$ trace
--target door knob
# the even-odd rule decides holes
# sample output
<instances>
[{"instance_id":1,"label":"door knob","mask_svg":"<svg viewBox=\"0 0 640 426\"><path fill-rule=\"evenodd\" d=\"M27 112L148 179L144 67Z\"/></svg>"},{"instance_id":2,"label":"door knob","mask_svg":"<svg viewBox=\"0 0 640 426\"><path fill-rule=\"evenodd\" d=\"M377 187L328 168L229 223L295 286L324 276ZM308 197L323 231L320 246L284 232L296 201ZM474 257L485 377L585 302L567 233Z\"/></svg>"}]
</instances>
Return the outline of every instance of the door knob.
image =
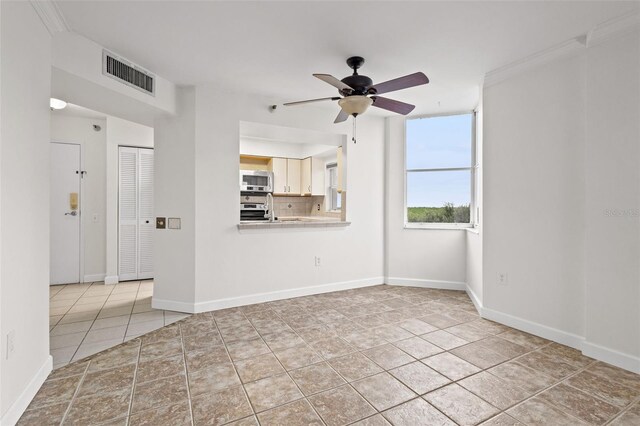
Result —
<instances>
[{"instance_id":1,"label":"door knob","mask_svg":"<svg viewBox=\"0 0 640 426\"><path fill-rule=\"evenodd\" d=\"M75 216L77 215L77 211L74 210L75 211L68 212L64 214L66 215Z\"/></svg>"}]
</instances>

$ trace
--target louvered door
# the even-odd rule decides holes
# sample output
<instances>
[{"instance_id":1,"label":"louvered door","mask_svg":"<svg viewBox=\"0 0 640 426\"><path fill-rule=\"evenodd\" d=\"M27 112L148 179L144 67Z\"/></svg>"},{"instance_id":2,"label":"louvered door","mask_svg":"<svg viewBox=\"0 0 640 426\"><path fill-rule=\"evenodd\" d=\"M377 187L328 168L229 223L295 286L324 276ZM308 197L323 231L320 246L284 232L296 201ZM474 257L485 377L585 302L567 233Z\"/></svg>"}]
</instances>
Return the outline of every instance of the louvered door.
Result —
<instances>
[{"instance_id":1,"label":"louvered door","mask_svg":"<svg viewBox=\"0 0 640 426\"><path fill-rule=\"evenodd\" d=\"M140 148L120 147L119 152L119 272L119 280L122 281L151 278L153 277L153 204L153 150Z\"/></svg>"},{"instance_id":2,"label":"louvered door","mask_svg":"<svg viewBox=\"0 0 640 426\"><path fill-rule=\"evenodd\" d=\"M151 149L139 149L138 152L138 256L138 279L145 279L153 277L153 243L154 219L154 204L153 189L154 167L154 151Z\"/></svg>"}]
</instances>

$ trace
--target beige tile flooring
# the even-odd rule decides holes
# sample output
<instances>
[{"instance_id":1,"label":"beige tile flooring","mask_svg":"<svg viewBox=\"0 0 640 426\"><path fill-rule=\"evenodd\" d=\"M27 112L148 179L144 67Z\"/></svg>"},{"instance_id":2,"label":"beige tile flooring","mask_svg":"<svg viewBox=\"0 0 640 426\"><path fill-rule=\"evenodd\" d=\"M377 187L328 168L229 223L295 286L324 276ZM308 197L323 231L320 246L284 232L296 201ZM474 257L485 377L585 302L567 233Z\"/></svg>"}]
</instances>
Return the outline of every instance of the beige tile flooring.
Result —
<instances>
[{"instance_id":1,"label":"beige tile flooring","mask_svg":"<svg viewBox=\"0 0 640 426\"><path fill-rule=\"evenodd\" d=\"M194 315L54 371L40 390L18 424L25 425L58 424L99 425L347 425L523 425L640 425L640 376L585 357L572 349L480 318L465 293L384 285L285 300Z\"/></svg>"},{"instance_id":2,"label":"beige tile flooring","mask_svg":"<svg viewBox=\"0 0 640 426\"><path fill-rule=\"evenodd\" d=\"M105 285L100 282L84 284L59 285L50 287L50 346L54 369L121 343L130 339L172 323L187 316L181 313L152 309L151 298L153 291L153 281L132 281L111 285Z\"/></svg>"}]
</instances>

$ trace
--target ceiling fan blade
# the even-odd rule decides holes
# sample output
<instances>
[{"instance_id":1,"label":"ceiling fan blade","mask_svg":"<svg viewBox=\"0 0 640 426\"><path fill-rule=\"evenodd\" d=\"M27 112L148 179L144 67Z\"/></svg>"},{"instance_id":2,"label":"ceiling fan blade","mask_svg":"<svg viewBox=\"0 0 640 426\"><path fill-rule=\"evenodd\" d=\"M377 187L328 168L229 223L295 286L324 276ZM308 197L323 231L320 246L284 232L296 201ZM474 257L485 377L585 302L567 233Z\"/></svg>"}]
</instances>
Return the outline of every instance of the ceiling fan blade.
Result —
<instances>
[{"instance_id":1,"label":"ceiling fan blade","mask_svg":"<svg viewBox=\"0 0 640 426\"><path fill-rule=\"evenodd\" d=\"M334 121L334 124L340 123L346 121L350 115L345 112L345 111L341 109L338 115Z\"/></svg>"},{"instance_id":2,"label":"ceiling fan blade","mask_svg":"<svg viewBox=\"0 0 640 426\"><path fill-rule=\"evenodd\" d=\"M381 94L399 90L412 87L429 83L429 80L425 74L421 72L416 73L401 77L378 84L374 85L373 88L376 94Z\"/></svg>"},{"instance_id":3,"label":"ceiling fan blade","mask_svg":"<svg viewBox=\"0 0 640 426\"><path fill-rule=\"evenodd\" d=\"M373 102L372 106L380 108L387 110L404 115L408 114L416 107L410 104L398 101L391 99L378 96L372 96Z\"/></svg>"},{"instance_id":4,"label":"ceiling fan blade","mask_svg":"<svg viewBox=\"0 0 640 426\"><path fill-rule=\"evenodd\" d=\"M317 102L329 100L334 101L341 99L340 97L327 97L323 98L319 98L307 100L299 101L285 103L282 105L286 106L290 106L303 104Z\"/></svg>"},{"instance_id":5,"label":"ceiling fan blade","mask_svg":"<svg viewBox=\"0 0 640 426\"><path fill-rule=\"evenodd\" d=\"M352 88L335 77L331 75L327 74L313 74L313 76L341 90L353 91L353 88Z\"/></svg>"}]
</instances>

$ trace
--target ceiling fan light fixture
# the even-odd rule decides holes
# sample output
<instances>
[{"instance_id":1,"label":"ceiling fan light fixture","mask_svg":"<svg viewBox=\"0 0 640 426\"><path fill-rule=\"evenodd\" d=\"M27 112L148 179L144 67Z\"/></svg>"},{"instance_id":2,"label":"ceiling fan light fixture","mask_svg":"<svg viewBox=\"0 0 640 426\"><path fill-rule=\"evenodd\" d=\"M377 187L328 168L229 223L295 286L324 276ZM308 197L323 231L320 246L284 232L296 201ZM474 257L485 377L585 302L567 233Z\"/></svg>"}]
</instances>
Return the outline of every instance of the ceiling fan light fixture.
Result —
<instances>
[{"instance_id":1,"label":"ceiling fan light fixture","mask_svg":"<svg viewBox=\"0 0 640 426\"><path fill-rule=\"evenodd\" d=\"M363 113L372 105L373 101L372 99L366 96L362 95L353 95L341 99L337 102L344 112L350 115L359 115Z\"/></svg>"}]
</instances>

